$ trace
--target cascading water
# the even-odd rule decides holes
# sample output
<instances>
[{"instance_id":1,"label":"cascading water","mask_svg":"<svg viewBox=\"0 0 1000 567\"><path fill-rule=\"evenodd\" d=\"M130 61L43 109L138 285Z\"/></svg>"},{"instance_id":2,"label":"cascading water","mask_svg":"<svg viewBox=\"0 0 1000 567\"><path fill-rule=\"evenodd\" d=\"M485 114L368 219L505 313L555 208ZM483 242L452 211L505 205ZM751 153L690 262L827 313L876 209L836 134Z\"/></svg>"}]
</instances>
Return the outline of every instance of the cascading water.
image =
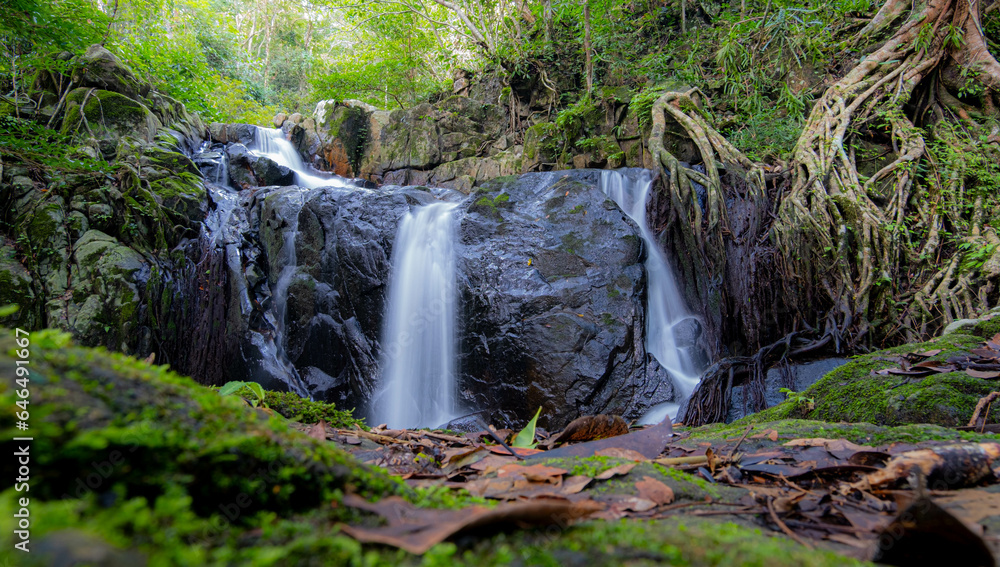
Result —
<instances>
[{"instance_id":1,"label":"cascading water","mask_svg":"<svg viewBox=\"0 0 1000 567\"><path fill-rule=\"evenodd\" d=\"M279 129L262 128L258 127L256 131L255 139L250 150L256 155L268 158L280 165L290 169L296 174L296 184L305 187L312 188L336 186L343 187L349 186L344 179L334 175L312 170L306 166L300 155L293 145L286 139L283 131Z\"/></svg>"},{"instance_id":2,"label":"cascading water","mask_svg":"<svg viewBox=\"0 0 1000 567\"><path fill-rule=\"evenodd\" d=\"M456 322L457 311L456 290L456 263L451 215L457 204L440 202L423 206L407 213L400 223L394 244L388 310L383 333L383 377L380 395L375 399L373 416L376 423L386 423L395 428L433 427L448 421L456 416L455 398Z\"/></svg>"},{"instance_id":3,"label":"cascading water","mask_svg":"<svg viewBox=\"0 0 1000 567\"><path fill-rule=\"evenodd\" d=\"M294 199L294 215L287 219L287 224L282 233L282 245L281 254L282 268L279 274L272 292L272 311L274 316L275 334L274 339L271 344L273 351L269 349L266 353L272 357L274 362L285 369L287 375L290 388L303 397L311 397L298 372L285 353L284 343L286 326L288 289L297 271L297 255L295 245L295 241L298 234L298 222L299 212L304 204L305 191L289 195L289 198Z\"/></svg>"},{"instance_id":4,"label":"cascading water","mask_svg":"<svg viewBox=\"0 0 1000 567\"><path fill-rule=\"evenodd\" d=\"M646 348L672 377L675 390L675 401L655 407L641 419L641 423L658 423L666 415L676 417L680 404L690 396L700 379L701 371L693 350L697 347L690 341L685 345L678 340L677 329L688 328L698 320L689 313L672 272L647 223L647 200L653 184L653 178L648 171L637 172L638 178L634 179L618 171L603 171L599 182L601 190L619 206L638 226L647 251L645 266L648 277L646 320Z\"/></svg>"}]
</instances>

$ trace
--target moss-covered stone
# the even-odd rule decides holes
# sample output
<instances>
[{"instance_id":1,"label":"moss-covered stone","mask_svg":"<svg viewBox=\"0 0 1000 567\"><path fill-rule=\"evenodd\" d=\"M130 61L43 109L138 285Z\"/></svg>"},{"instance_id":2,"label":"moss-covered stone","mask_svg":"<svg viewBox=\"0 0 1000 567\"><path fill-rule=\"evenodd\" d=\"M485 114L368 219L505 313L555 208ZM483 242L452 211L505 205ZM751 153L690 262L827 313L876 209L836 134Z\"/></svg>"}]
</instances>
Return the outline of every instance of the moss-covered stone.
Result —
<instances>
[{"instance_id":1,"label":"moss-covered stone","mask_svg":"<svg viewBox=\"0 0 1000 567\"><path fill-rule=\"evenodd\" d=\"M4 239L0 239L0 307L13 304L19 306L18 311L8 317L0 318L0 323L13 327L33 328L38 324L35 306L35 294L32 284L30 272L18 261L16 251L12 243Z\"/></svg>"},{"instance_id":2,"label":"moss-covered stone","mask_svg":"<svg viewBox=\"0 0 1000 567\"><path fill-rule=\"evenodd\" d=\"M303 513L324 524L352 516L334 505L345 490L371 497L396 493L418 499L402 482L362 466L337 449L291 431L280 418L272 418L161 367L150 366L119 354L73 346L66 334L44 330L30 335L30 369L32 454L32 538L36 541L70 526L100 535L113 544L134 546L152 556L154 564L192 564L182 559L191 558L197 564L247 564L238 558L269 555L263 549L241 552L238 538L257 528L265 532L250 536L266 549L271 538L293 541L304 534L287 532L276 525ZM13 408L17 390L13 332L0 334L0 403ZM0 415L0 427L6 439L18 436L12 411ZM4 509L10 506L15 492L9 488L0 500ZM294 544L281 555L295 554ZM7 441L4 450L13 451L12 442ZM10 532L2 536L10 546ZM354 555L358 546L346 545Z\"/></svg>"},{"instance_id":3,"label":"moss-covered stone","mask_svg":"<svg viewBox=\"0 0 1000 567\"><path fill-rule=\"evenodd\" d=\"M115 55L102 46L96 44L89 47L83 55L71 61L72 74L74 83L81 86L106 90L116 92L130 98L137 98L145 96L150 90L150 84L138 80L130 68L119 60Z\"/></svg>"},{"instance_id":4,"label":"moss-covered stone","mask_svg":"<svg viewBox=\"0 0 1000 567\"><path fill-rule=\"evenodd\" d=\"M912 424L890 427L864 423L833 423L811 420L788 419L753 421L751 417L729 424L716 424L690 429L686 438L679 444L697 447L698 443L709 442L715 444L736 443L752 424L754 432L776 431L779 438L773 442L766 436L750 435L740 445L742 452L780 445L795 438L820 438L843 439L862 445L881 446L897 443L918 443L924 441L996 441L1000 435L965 432L932 424Z\"/></svg>"},{"instance_id":5,"label":"moss-covered stone","mask_svg":"<svg viewBox=\"0 0 1000 567\"><path fill-rule=\"evenodd\" d=\"M303 398L292 392L282 392L266 391L264 402L268 408L289 419L306 424L314 424L323 419L330 427L339 428L352 428L356 425L365 428L363 420L355 419L350 411L339 410L331 403L312 401Z\"/></svg>"},{"instance_id":6,"label":"moss-covered stone","mask_svg":"<svg viewBox=\"0 0 1000 567\"><path fill-rule=\"evenodd\" d=\"M148 263L144 257L133 249L123 245L113 237L96 230L90 230L74 244L73 263L70 276L75 283L73 298L65 305L66 328L72 332L75 338L88 344L99 344L120 348L129 336L137 330L135 317L140 307L140 274L147 269Z\"/></svg>"},{"instance_id":7,"label":"moss-covered stone","mask_svg":"<svg viewBox=\"0 0 1000 567\"><path fill-rule=\"evenodd\" d=\"M801 394L800 398L812 399L812 407L803 400L789 400L738 422L755 423L787 418L870 423L880 425L900 425L912 423L930 423L949 426L966 425L979 399L995 389L995 385L989 381L971 377L964 372L952 372L920 377L875 373L879 370L900 366L893 356L940 349L940 353L928 359L943 362L952 356L964 355L981 344L982 337L955 333L924 343L905 345L857 357L849 363L834 370ZM994 415L990 422L1000 422Z\"/></svg>"},{"instance_id":8,"label":"moss-covered stone","mask_svg":"<svg viewBox=\"0 0 1000 567\"><path fill-rule=\"evenodd\" d=\"M102 141L115 142L120 138L127 135L135 136L149 142L154 140L157 130L161 125L159 121L144 104L116 92L80 87L70 92L66 97L66 110L61 129L62 133L96 138Z\"/></svg>"}]
</instances>

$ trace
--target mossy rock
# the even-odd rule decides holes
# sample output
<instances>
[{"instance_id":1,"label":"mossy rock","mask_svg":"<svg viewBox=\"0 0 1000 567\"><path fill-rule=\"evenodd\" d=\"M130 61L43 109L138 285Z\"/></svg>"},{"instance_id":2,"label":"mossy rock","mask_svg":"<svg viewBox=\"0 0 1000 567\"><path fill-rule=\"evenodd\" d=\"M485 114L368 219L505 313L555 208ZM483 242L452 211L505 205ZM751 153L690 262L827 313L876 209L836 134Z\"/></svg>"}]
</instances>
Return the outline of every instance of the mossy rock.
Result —
<instances>
[{"instance_id":1,"label":"mossy rock","mask_svg":"<svg viewBox=\"0 0 1000 567\"><path fill-rule=\"evenodd\" d=\"M16 251L12 244L4 239L0 241L0 307L13 304L19 307L17 312L7 317L0 319L0 323L13 327L34 328L38 324L35 307L35 296L30 273L17 259Z\"/></svg>"},{"instance_id":2,"label":"mossy rock","mask_svg":"<svg viewBox=\"0 0 1000 567\"><path fill-rule=\"evenodd\" d=\"M163 125L180 133L190 141L200 141L208 132L206 125L198 114L188 111L183 103L161 93L154 91L149 93L147 99L151 112L158 117Z\"/></svg>"},{"instance_id":3,"label":"mossy rock","mask_svg":"<svg viewBox=\"0 0 1000 567\"><path fill-rule=\"evenodd\" d=\"M73 345L66 334L44 330L30 335L30 383L31 463L32 543L40 543L70 527L103 537L111 544L136 546L156 564L249 564L249 557L296 557L300 547L343 548L347 555L332 553L332 563L360 555L359 545L332 534L316 544L314 527L307 536L301 524L289 533L290 517L306 514L323 526L353 516L335 504L346 490L369 497L398 494L414 499L418 496L400 481L360 465L343 452L290 430L281 419L248 407L236 397L221 395L163 367L151 366L125 356ZM17 398L14 332L5 330L0 336L0 402L11 408ZM3 412L0 423L6 440L25 434L16 430L14 412ZM272 538L299 542L278 553L269 546ZM0 500L6 518L16 493L10 487ZM247 536L259 540L261 549L243 550ZM0 537L9 549L12 537L9 531ZM15 442L7 440L3 449L13 454Z\"/></svg>"},{"instance_id":4,"label":"mossy rock","mask_svg":"<svg viewBox=\"0 0 1000 567\"><path fill-rule=\"evenodd\" d=\"M117 140L125 136L132 136L151 143L154 139L157 131L161 126L159 121L144 104L121 94L110 91L80 87L70 92L66 98L66 110L61 129L61 133L96 138L100 141L111 143L110 149L115 147ZM102 144L102 150L106 149Z\"/></svg>"},{"instance_id":5,"label":"mossy rock","mask_svg":"<svg viewBox=\"0 0 1000 567\"><path fill-rule=\"evenodd\" d=\"M743 439L739 449L746 452L775 447L794 439L811 438L844 439L860 445L885 446L895 443L906 443L913 444L931 441L943 441L954 442L967 441L974 442L997 441L998 435L959 431L955 429L929 424L910 424L891 427L866 423L832 423L814 420L786 419L752 421L755 415L729 424L713 424L690 429L687 436L677 444L697 449L700 443L708 442L714 445L725 443L736 444L752 424L754 433L772 430L778 433L777 440L771 441L769 437L752 434Z\"/></svg>"},{"instance_id":6,"label":"mossy rock","mask_svg":"<svg viewBox=\"0 0 1000 567\"><path fill-rule=\"evenodd\" d=\"M96 44L89 47L83 55L72 62L74 83L82 86L111 91L130 98L137 98L144 97L151 89L149 84L138 80L130 68L119 60L115 55L102 46Z\"/></svg>"},{"instance_id":7,"label":"mossy rock","mask_svg":"<svg viewBox=\"0 0 1000 567\"><path fill-rule=\"evenodd\" d=\"M860 422L891 426L913 423L927 423L948 426L966 425L979 399L997 388L995 382L971 377L964 372L952 372L920 377L875 373L880 370L900 366L890 357L938 349L942 351L928 360L945 362L949 357L965 355L982 343L982 337L955 333L924 343L905 345L856 357L851 362L832 371L799 395L797 400L789 400L736 423L753 423L789 418L797 418L835 422ZM993 415L989 422L998 423L1000 419Z\"/></svg>"},{"instance_id":8,"label":"mossy rock","mask_svg":"<svg viewBox=\"0 0 1000 567\"><path fill-rule=\"evenodd\" d=\"M148 262L143 256L131 248L123 245L113 237L96 230L89 230L74 245L74 263L71 268L71 276L74 283L73 300L66 304L66 326L76 339L87 344L99 344L119 349L137 329L136 320L140 307L140 276L148 270Z\"/></svg>"},{"instance_id":9,"label":"mossy rock","mask_svg":"<svg viewBox=\"0 0 1000 567\"><path fill-rule=\"evenodd\" d=\"M549 121L530 126L525 133L523 154L527 164L540 163L552 163L556 162L565 142L559 127Z\"/></svg>"},{"instance_id":10,"label":"mossy rock","mask_svg":"<svg viewBox=\"0 0 1000 567\"><path fill-rule=\"evenodd\" d=\"M350 172L360 171L360 163L368 142L369 128L369 114L363 107L338 105L326 105L322 116L318 117L317 131L324 144L331 147L326 149L326 158L330 165L339 171L346 171L343 166L348 166ZM346 163L334 163L334 156L346 158Z\"/></svg>"}]
</instances>

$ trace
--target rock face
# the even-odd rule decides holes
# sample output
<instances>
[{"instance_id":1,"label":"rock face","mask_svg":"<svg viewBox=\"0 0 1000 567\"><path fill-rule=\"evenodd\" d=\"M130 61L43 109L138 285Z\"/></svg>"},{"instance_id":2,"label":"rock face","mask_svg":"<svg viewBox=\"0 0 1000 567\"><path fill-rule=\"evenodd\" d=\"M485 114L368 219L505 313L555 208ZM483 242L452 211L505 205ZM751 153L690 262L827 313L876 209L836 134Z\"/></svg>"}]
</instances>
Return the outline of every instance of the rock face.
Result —
<instances>
[{"instance_id":1,"label":"rock face","mask_svg":"<svg viewBox=\"0 0 1000 567\"><path fill-rule=\"evenodd\" d=\"M499 107L461 96L454 96L434 104L424 103L409 109L385 112L359 101L322 101L316 106L315 118L276 116L275 124L285 131L308 163L346 177L356 177L378 184L437 186L468 192L474 186L493 178L522 172L521 149L503 134L505 119Z\"/></svg>"},{"instance_id":2,"label":"rock face","mask_svg":"<svg viewBox=\"0 0 1000 567\"><path fill-rule=\"evenodd\" d=\"M643 347L645 277L641 263L643 251L636 227L597 187L599 171L559 174L532 174L493 181L468 197L457 192L386 186L380 189L271 187L256 190L247 210L251 231L259 234L258 266L230 276L247 278L244 285L273 315L280 275L287 272L286 238L294 238L295 262L287 287L283 342L284 352L315 397L364 411L378 385L383 348L381 338L394 239L400 218L410 209L441 199L461 201L456 220L460 248L458 289L460 304L460 401L468 410L491 409L493 423L514 425L525 422L542 405L545 425L555 428L585 413L612 412L635 418L655 404L672 399L672 389L665 373ZM274 320L257 325L262 335L281 324ZM252 275L267 274L265 285ZM241 321L229 321L227 328L239 327ZM230 311L230 316L245 318L239 311Z\"/></svg>"},{"instance_id":3,"label":"rock face","mask_svg":"<svg viewBox=\"0 0 1000 567\"><path fill-rule=\"evenodd\" d=\"M171 361L167 351L177 347L183 330L185 261L175 247L198 233L207 208L205 188L199 169L187 155L206 135L205 125L178 102L152 90L106 49L94 45L82 57L66 58L68 76L57 77L55 70L38 73L34 93L44 121L54 116L53 123L74 140L67 149L65 168L48 170L8 161L0 174L0 199L6 224L0 246L0 304L18 303L20 311L2 323L32 328L55 327L69 330L80 342L143 355L156 351L164 362ZM62 111L57 111L60 95L55 85L71 83L79 86L66 94Z\"/></svg>"},{"instance_id":4,"label":"rock face","mask_svg":"<svg viewBox=\"0 0 1000 567\"><path fill-rule=\"evenodd\" d=\"M462 394L472 407L494 409L494 423L522 424L541 406L544 425L554 429L585 413L615 413L634 419L654 405L672 399L671 382L652 356L647 354L643 346L645 276L642 265L643 250L636 225L597 188L598 170L526 175L490 181L469 198L461 226L463 290Z\"/></svg>"},{"instance_id":5,"label":"rock face","mask_svg":"<svg viewBox=\"0 0 1000 567\"><path fill-rule=\"evenodd\" d=\"M544 426L557 427L584 413L611 412L634 419L651 406L673 397L668 378L643 348L645 278L637 227L599 190L597 170L489 179L520 170L520 147L503 135L504 116L495 106L457 97L387 114L357 102L321 104L322 117L292 115L281 126L300 151L319 149L320 160L376 180L439 185L451 188L406 187L305 189L293 186L294 172L246 150L257 130L242 124L204 124L176 101L150 90L112 56L96 46L83 59L94 66L79 71L81 87L67 94L60 127L75 140L67 157L90 164L75 174L56 169L41 173L18 163L5 163L0 178L0 203L6 211L0 249L0 304L17 303L22 309L2 323L69 330L77 341L143 356L156 352L157 360L209 384L249 378L276 389L290 384L293 389L363 411L377 388L382 353L381 336L394 240L399 220L411 209L442 198L456 203L456 238L460 243L458 294L461 303L459 400L470 410L490 409L497 425L524 423L542 405ZM56 113L52 92L39 91L39 106ZM37 85L60 84L51 77L36 80Z\"/></svg>"},{"instance_id":6,"label":"rock face","mask_svg":"<svg viewBox=\"0 0 1000 567\"><path fill-rule=\"evenodd\" d=\"M411 207L430 202L435 198L428 190L416 188L386 188L379 191L351 188L333 188L306 190L295 187L265 189L250 215L257 223L268 276L269 290L272 294L286 265L282 252L289 226L294 226L296 266L287 289L284 344L286 354L307 382L313 395L345 407L363 406L370 400L379 371L381 321L384 315L392 245L399 220Z\"/></svg>"}]
</instances>

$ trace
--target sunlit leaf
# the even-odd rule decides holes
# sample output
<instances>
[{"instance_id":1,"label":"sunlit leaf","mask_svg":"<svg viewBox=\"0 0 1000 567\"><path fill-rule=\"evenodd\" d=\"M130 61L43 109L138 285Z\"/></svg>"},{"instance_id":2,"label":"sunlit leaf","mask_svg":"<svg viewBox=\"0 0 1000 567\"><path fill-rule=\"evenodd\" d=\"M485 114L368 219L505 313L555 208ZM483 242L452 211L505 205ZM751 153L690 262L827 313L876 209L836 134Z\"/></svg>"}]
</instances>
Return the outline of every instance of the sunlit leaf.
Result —
<instances>
[{"instance_id":1,"label":"sunlit leaf","mask_svg":"<svg viewBox=\"0 0 1000 567\"><path fill-rule=\"evenodd\" d=\"M534 448L536 444L534 441L537 420L541 411L541 407L539 407L534 416L527 425L526 427L519 432L511 444L514 448Z\"/></svg>"}]
</instances>

